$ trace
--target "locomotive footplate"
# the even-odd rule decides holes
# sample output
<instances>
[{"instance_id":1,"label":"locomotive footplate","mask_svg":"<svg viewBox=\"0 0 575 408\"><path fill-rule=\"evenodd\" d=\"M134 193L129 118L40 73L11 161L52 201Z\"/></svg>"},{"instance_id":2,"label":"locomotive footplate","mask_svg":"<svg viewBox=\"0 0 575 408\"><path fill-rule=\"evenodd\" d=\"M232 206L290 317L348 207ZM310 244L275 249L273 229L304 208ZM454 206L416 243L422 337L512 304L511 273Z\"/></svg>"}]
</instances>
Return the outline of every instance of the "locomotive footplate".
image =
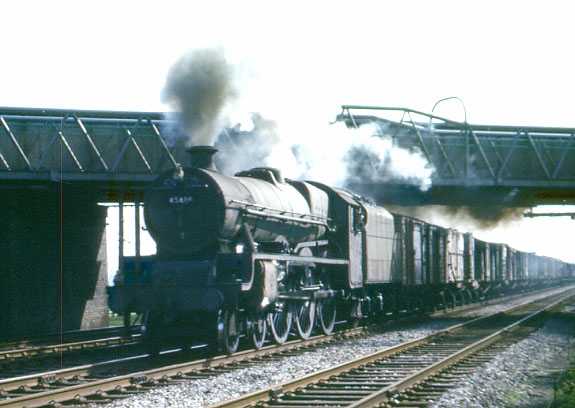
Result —
<instances>
[{"instance_id":1,"label":"locomotive footplate","mask_svg":"<svg viewBox=\"0 0 575 408\"><path fill-rule=\"evenodd\" d=\"M128 312L142 313L151 310L170 310L178 312L184 312L201 311L214 312L222 308L224 300L237 299L240 288L239 283L214 287L197 287L177 285L171 286L162 286L142 285L126 287L122 286L108 287L109 305L111 310L116 313L121 314Z\"/></svg>"},{"instance_id":2,"label":"locomotive footplate","mask_svg":"<svg viewBox=\"0 0 575 408\"><path fill-rule=\"evenodd\" d=\"M241 289L241 282L233 276L229 279L223 279L217 276L217 260L192 260L174 261L154 260L145 270L138 272L133 268L125 268L116 281L116 285L108 288L109 303L111 310L117 313L134 312L140 313L155 310L167 310L178 313L183 313L199 311L216 312L229 302L236 303Z\"/></svg>"}]
</instances>

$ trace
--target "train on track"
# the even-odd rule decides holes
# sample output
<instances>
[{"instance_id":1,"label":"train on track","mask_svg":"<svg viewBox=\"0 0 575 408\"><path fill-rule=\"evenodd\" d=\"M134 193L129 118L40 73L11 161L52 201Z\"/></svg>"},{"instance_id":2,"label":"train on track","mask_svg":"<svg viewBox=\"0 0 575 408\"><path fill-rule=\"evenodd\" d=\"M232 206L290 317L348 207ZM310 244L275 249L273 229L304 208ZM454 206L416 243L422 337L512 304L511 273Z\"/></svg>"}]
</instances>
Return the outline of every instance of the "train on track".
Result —
<instances>
[{"instance_id":1,"label":"train on track","mask_svg":"<svg viewBox=\"0 0 575 408\"><path fill-rule=\"evenodd\" d=\"M162 175L145 193L144 210L146 225L157 246L156 256L126 257L113 285L108 288L110 309L120 314L140 313L143 317L143 336L154 353L163 345L178 342L183 345L198 338L228 353L237 351L241 339L248 339L256 349L262 347L268 337L279 344L285 342L291 333L307 339L314 331L330 334L339 319L353 323L370 318L390 318L406 312L425 312L553 284L574 276L575 266L550 258L515 250L504 244L488 243L457 231L430 224L414 218L389 213L386 209L345 190L312 181L296 181L283 178L279 169L261 167L241 172L232 177L218 172L213 163L214 147L197 146L190 149L190 165Z\"/></svg>"}]
</instances>

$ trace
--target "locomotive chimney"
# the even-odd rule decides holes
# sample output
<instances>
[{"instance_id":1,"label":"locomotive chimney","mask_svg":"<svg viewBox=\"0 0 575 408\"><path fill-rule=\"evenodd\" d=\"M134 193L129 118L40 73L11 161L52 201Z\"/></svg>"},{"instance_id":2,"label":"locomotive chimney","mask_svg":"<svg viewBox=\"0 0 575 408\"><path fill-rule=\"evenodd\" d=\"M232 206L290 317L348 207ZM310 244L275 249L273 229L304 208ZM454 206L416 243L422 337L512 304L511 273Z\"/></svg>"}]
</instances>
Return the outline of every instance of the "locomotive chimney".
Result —
<instances>
[{"instance_id":1,"label":"locomotive chimney","mask_svg":"<svg viewBox=\"0 0 575 408\"><path fill-rule=\"evenodd\" d=\"M201 145L199 146L193 146L187 149L187 151L190 155L190 163L191 167L207 169L208 170L217 171L213 158L213 156L218 150L212 146L206 145Z\"/></svg>"}]
</instances>

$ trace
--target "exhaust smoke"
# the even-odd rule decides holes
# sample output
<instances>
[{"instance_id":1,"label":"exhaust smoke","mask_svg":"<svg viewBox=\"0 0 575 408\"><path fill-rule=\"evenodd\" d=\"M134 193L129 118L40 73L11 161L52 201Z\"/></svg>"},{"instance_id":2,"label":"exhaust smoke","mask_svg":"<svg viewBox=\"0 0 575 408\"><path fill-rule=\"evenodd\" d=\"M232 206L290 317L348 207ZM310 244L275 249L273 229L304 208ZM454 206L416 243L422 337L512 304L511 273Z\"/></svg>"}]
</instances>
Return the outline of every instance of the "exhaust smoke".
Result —
<instances>
[{"instance_id":1,"label":"exhaust smoke","mask_svg":"<svg viewBox=\"0 0 575 408\"><path fill-rule=\"evenodd\" d=\"M187 135L186 146L216 146L220 153L215 157L219 170L230 175L249 168L263 166L280 168L286 176L295 179L309 179L340 187L379 183L398 183L414 185L426 192L431 186L434 169L417 148L406 149L396 146L384 127L369 124L350 129L340 122L331 125L314 123L301 123L297 117L292 121L279 123L265 118L259 113L252 113L252 128L246 131L239 125L226 129L230 105L239 96L234 81L235 70L226 60L221 49L198 49L185 55L170 69L163 93L163 100L174 108ZM500 223L521 219L524 208L506 207L503 202L501 206L447 206L397 207L392 210L443 225L457 225L466 224L484 229L492 228ZM357 191L361 194L369 196L369 191Z\"/></svg>"},{"instance_id":2,"label":"exhaust smoke","mask_svg":"<svg viewBox=\"0 0 575 408\"><path fill-rule=\"evenodd\" d=\"M450 206L442 205L408 206L386 205L386 207L389 211L403 215L414 217L433 224L465 230L490 230L496 227L502 226L523 220L523 214L527 208L523 207L510 207L501 205L471 206Z\"/></svg>"},{"instance_id":3,"label":"exhaust smoke","mask_svg":"<svg viewBox=\"0 0 575 408\"><path fill-rule=\"evenodd\" d=\"M251 167L260 166L279 167L289 177L295 179L309 179L340 187L347 187L351 184L364 183L397 182L415 185L425 192L431 185L431 177L434 170L421 153L415 150L411 151L394 146L390 137L378 131L376 127L366 125L356 129L349 129L343 123L314 127L304 127L290 131L283 130L276 122L264 118L259 114L252 114L253 129L245 132L238 126L221 134L216 144L221 153L219 157L218 167L229 174Z\"/></svg>"},{"instance_id":4,"label":"exhaust smoke","mask_svg":"<svg viewBox=\"0 0 575 408\"><path fill-rule=\"evenodd\" d=\"M225 122L224 111L236 95L233 78L233 70L226 60L222 51L215 49L197 49L183 56L169 71L165 87L162 94L162 100L170 105L175 111L188 137L185 145L213 145L216 138L223 128Z\"/></svg>"},{"instance_id":5,"label":"exhaust smoke","mask_svg":"<svg viewBox=\"0 0 575 408\"><path fill-rule=\"evenodd\" d=\"M252 114L253 129L245 131L239 125L231 129L223 129L227 124L231 102L239 96L233 80L236 72L226 60L221 49L199 49L186 54L170 69L162 96L164 101L171 105L187 135L186 146L216 146L219 151L216 161L222 172L229 174L257 166L280 167L285 174L294 179L312 179L343 188L357 181L371 183L396 181L415 185L426 191L431 185L432 167L417 150L406 150L393 145L391 138L380 128L366 125L356 129L349 129L342 123L327 125L292 123L282 126L258 113Z\"/></svg>"}]
</instances>

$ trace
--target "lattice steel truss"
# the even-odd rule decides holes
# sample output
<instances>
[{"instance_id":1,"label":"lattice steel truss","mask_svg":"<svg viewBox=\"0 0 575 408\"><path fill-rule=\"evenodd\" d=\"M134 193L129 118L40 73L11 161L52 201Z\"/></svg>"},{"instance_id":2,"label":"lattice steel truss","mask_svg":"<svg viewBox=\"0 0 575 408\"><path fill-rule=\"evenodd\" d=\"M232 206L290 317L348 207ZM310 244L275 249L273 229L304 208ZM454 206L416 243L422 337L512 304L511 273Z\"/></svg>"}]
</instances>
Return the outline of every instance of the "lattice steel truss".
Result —
<instances>
[{"instance_id":1,"label":"lattice steel truss","mask_svg":"<svg viewBox=\"0 0 575 408\"><path fill-rule=\"evenodd\" d=\"M349 127L356 127L368 123L376 124L381 134L392 138L396 145L410 149L418 149L434 168L433 185L458 186L488 186L566 188L575 187L575 129L569 128L513 126L472 125L468 123L456 122L444 118L405 108L345 105L337 120L344 121Z\"/></svg>"},{"instance_id":2,"label":"lattice steel truss","mask_svg":"<svg viewBox=\"0 0 575 408\"><path fill-rule=\"evenodd\" d=\"M160 172L174 167L186 159L183 145L176 146L170 143L178 131L174 123L160 113L50 110L11 108L0 108L0 180L7 181L61 180L129 183L150 181ZM433 186L481 186L575 188L575 129L546 127L472 125L404 108L358 106L346 105L338 118L349 126L359 126L366 123L376 123L381 134L392 138L394 143L405 148L419 150L434 168Z\"/></svg>"},{"instance_id":3,"label":"lattice steel truss","mask_svg":"<svg viewBox=\"0 0 575 408\"><path fill-rule=\"evenodd\" d=\"M135 182L152 180L159 172L176 166L175 149L166 143L176 130L173 124L166 120L162 113L45 110L39 109L0 108L0 180L52 180Z\"/></svg>"}]
</instances>

